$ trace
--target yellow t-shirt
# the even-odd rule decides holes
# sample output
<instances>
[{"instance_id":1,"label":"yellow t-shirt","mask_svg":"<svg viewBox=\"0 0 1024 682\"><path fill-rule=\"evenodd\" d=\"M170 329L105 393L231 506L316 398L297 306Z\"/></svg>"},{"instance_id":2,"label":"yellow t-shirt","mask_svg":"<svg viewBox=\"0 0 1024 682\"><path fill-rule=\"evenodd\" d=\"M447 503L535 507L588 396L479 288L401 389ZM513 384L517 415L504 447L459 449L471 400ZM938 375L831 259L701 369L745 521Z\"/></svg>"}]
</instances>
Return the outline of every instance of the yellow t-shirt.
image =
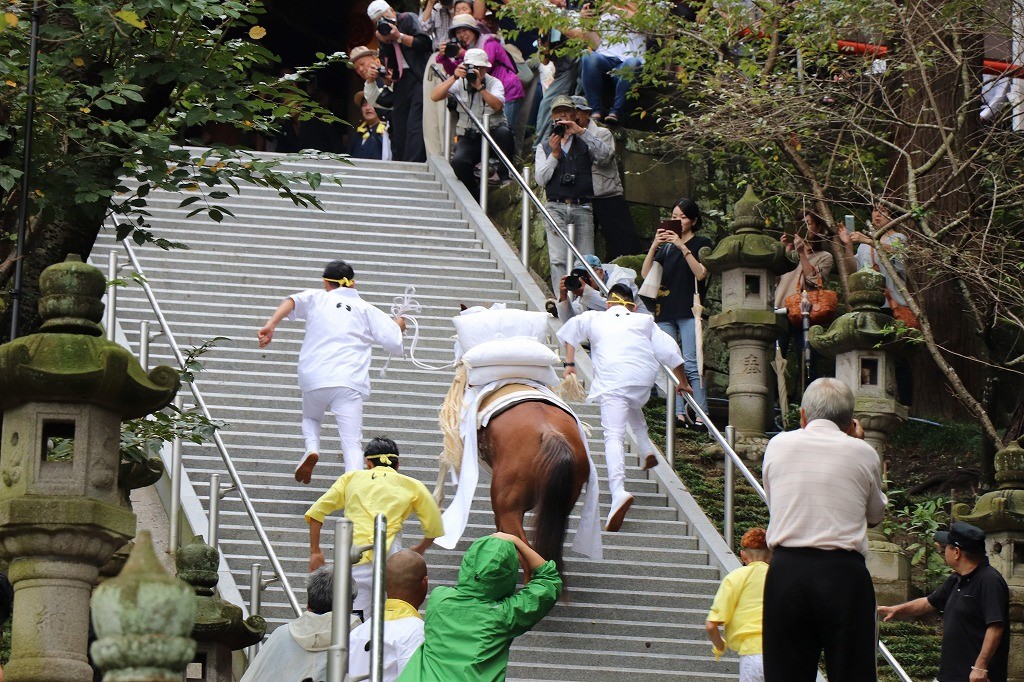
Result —
<instances>
[{"instance_id":1,"label":"yellow t-shirt","mask_svg":"<svg viewBox=\"0 0 1024 682\"><path fill-rule=\"evenodd\" d=\"M762 619L764 586L768 563L757 561L730 572L724 579L717 592L706 620L713 622L723 623L725 627L724 637L729 647L741 655L762 654Z\"/></svg>"},{"instance_id":2,"label":"yellow t-shirt","mask_svg":"<svg viewBox=\"0 0 1024 682\"><path fill-rule=\"evenodd\" d=\"M374 468L350 472L339 477L329 490L320 497L305 514L307 522L311 519L323 523L325 517L335 511L344 509L345 515L353 524L353 545L372 544L374 517L382 512L387 518L387 545L389 549L395 536L411 513L415 512L426 538L435 538L444 535L440 511L434 499L425 486L419 481L399 473L389 467L379 466ZM372 551L367 551L358 563L372 562Z\"/></svg>"}]
</instances>

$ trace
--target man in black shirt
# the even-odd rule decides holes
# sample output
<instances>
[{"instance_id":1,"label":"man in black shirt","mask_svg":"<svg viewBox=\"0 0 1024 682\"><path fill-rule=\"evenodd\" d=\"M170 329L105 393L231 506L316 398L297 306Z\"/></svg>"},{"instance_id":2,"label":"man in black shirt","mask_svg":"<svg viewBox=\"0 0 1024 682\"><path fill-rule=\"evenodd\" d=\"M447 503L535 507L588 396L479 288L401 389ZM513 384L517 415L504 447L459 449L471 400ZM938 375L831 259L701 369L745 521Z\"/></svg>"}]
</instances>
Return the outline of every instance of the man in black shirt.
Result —
<instances>
[{"instance_id":1,"label":"man in black shirt","mask_svg":"<svg viewBox=\"0 0 1024 682\"><path fill-rule=\"evenodd\" d=\"M949 530L935 533L935 542L942 546L945 561L955 572L931 595L895 606L879 606L878 611L886 620L917 617L938 611L943 612L943 635L940 668L936 679L940 682L1006 682L1009 648L1009 593L1007 584L999 572L990 565L985 552L985 534L981 529L963 522L954 522Z\"/></svg>"},{"instance_id":2,"label":"man in black shirt","mask_svg":"<svg viewBox=\"0 0 1024 682\"><path fill-rule=\"evenodd\" d=\"M376 27L376 37L380 46L378 55L394 82L394 101L391 120L391 139L394 159L402 161L426 161L426 154L423 139L423 77L428 57L434 49L429 36L422 32L418 14L408 12L398 13L384 0L375 0L367 7L367 15Z\"/></svg>"}]
</instances>

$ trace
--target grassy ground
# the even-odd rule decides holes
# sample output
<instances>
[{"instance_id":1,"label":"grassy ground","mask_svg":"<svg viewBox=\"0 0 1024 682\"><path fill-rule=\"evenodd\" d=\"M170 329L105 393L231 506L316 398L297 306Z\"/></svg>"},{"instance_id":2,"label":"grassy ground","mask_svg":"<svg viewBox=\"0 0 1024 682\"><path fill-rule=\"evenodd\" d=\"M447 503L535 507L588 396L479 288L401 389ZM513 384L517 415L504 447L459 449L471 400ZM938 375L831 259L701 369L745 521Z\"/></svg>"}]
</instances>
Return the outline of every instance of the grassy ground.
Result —
<instances>
[{"instance_id":1,"label":"grassy ground","mask_svg":"<svg viewBox=\"0 0 1024 682\"><path fill-rule=\"evenodd\" d=\"M977 494L977 475L974 464L980 444L980 431L973 426L956 424L937 426L910 422L893 435L886 465L889 482L890 507L883 529L893 542L906 549L912 557L912 597L929 592L950 573L941 558L933 551L931 537L936 528L947 525L951 499L962 500ZM724 478L722 453L708 437L681 429L675 444L677 474L713 523L722 531ZM932 680L937 672L941 635L938 619L921 622L880 624L880 635L899 662L915 680ZM750 486L737 474L735 492L735 547L744 531L755 526L767 527L767 508ZM645 410L652 436L659 446L664 446L665 405L653 400ZM887 665L880 661L880 680L896 680ZM754 465L750 469L760 479L760 466Z\"/></svg>"}]
</instances>

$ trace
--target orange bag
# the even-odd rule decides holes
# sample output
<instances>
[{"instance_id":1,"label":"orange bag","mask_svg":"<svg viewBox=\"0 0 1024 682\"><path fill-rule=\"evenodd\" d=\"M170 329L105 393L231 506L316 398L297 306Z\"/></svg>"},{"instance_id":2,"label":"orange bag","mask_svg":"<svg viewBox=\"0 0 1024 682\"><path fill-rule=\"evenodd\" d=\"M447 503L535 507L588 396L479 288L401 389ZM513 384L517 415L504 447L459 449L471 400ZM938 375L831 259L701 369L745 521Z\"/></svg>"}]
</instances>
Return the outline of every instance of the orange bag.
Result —
<instances>
[{"instance_id":1,"label":"orange bag","mask_svg":"<svg viewBox=\"0 0 1024 682\"><path fill-rule=\"evenodd\" d=\"M834 320L838 307L838 296L837 292L823 288L823 279L819 276L817 289L807 289L807 296L811 306L809 318L811 324L826 326ZM797 286L796 293L792 294L784 299L790 324L795 327L801 327L803 318L801 307L804 276L797 276Z\"/></svg>"}]
</instances>

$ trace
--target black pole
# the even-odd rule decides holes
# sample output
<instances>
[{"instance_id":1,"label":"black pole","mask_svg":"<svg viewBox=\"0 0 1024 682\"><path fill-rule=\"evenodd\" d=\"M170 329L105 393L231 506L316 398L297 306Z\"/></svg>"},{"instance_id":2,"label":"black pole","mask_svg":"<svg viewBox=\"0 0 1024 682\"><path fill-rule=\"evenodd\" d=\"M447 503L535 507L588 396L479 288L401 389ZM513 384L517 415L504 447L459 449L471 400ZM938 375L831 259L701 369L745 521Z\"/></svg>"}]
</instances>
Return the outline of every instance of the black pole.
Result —
<instances>
[{"instance_id":1,"label":"black pole","mask_svg":"<svg viewBox=\"0 0 1024 682\"><path fill-rule=\"evenodd\" d=\"M23 264L25 247L28 203L29 203L31 146L34 122L36 70L37 66L37 48L40 19L39 0L34 0L31 15L30 46L29 67L27 87L27 98L21 190L21 199L19 207L17 240L16 245L14 282L11 294L12 303L10 337L12 341L18 337L23 278Z\"/></svg>"}]
</instances>

